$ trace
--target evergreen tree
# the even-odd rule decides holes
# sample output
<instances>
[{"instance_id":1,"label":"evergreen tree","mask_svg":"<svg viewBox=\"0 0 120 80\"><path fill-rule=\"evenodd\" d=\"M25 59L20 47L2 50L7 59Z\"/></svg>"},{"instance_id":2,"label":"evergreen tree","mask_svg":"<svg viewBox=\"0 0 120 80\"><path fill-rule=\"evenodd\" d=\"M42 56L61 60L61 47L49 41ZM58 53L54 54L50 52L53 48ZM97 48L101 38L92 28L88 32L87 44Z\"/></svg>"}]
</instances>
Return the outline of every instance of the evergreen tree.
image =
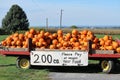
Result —
<instances>
[{"instance_id":1,"label":"evergreen tree","mask_svg":"<svg viewBox=\"0 0 120 80\"><path fill-rule=\"evenodd\" d=\"M25 13L20 6L19 6L15 4L16 5L12 5L12 7L8 10L10 11L6 13L8 14L4 17L6 18L3 18L2 23L2 27L6 32L10 32L10 33L14 32L18 30L27 30L29 26L29 23L27 17Z\"/></svg>"},{"instance_id":2,"label":"evergreen tree","mask_svg":"<svg viewBox=\"0 0 120 80\"><path fill-rule=\"evenodd\" d=\"M79 28L75 25L71 25L73 26L70 26L70 28Z\"/></svg>"}]
</instances>

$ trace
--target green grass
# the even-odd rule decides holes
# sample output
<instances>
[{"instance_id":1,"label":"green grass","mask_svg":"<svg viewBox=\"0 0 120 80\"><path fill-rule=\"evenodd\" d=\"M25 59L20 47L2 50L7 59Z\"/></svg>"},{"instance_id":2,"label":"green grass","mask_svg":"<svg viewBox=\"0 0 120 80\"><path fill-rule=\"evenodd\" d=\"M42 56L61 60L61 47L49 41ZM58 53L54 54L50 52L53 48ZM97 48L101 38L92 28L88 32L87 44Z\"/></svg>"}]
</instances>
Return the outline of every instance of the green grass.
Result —
<instances>
[{"instance_id":1,"label":"green grass","mask_svg":"<svg viewBox=\"0 0 120 80\"><path fill-rule=\"evenodd\" d=\"M99 64L99 60L89 60L89 64Z\"/></svg>"},{"instance_id":2,"label":"green grass","mask_svg":"<svg viewBox=\"0 0 120 80\"><path fill-rule=\"evenodd\" d=\"M10 35L0 35L0 41L4 40L5 38L9 36Z\"/></svg>"},{"instance_id":3,"label":"green grass","mask_svg":"<svg viewBox=\"0 0 120 80\"><path fill-rule=\"evenodd\" d=\"M47 74L48 76L48 71L43 69L44 70L36 69L27 69L27 70L16 68L15 61L16 61L16 57L8 57L0 56L0 80L48 80Z\"/></svg>"},{"instance_id":4,"label":"green grass","mask_svg":"<svg viewBox=\"0 0 120 80\"><path fill-rule=\"evenodd\" d=\"M29 69L25 70L16 68L16 63L15 65L16 61L16 57L5 57L0 55L0 80L48 80L47 74L48 76L48 71L43 69L42 70L38 69ZM8 35L0 35L0 41L4 40Z\"/></svg>"},{"instance_id":5,"label":"green grass","mask_svg":"<svg viewBox=\"0 0 120 80\"><path fill-rule=\"evenodd\" d=\"M118 34L114 35L109 35L112 36L112 37L115 41L116 38L120 39L120 35ZM101 38L105 36L104 34L96 34L94 35L98 38Z\"/></svg>"}]
</instances>

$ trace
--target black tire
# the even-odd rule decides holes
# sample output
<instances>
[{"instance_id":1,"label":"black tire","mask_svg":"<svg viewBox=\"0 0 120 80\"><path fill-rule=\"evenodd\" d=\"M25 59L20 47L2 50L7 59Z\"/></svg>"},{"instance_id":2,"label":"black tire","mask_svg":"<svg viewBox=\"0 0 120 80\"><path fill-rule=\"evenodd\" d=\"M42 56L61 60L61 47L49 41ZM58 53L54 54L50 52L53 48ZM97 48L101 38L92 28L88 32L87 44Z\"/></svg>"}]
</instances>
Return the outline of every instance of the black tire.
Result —
<instances>
[{"instance_id":1,"label":"black tire","mask_svg":"<svg viewBox=\"0 0 120 80\"><path fill-rule=\"evenodd\" d=\"M30 62L30 58L28 57L18 57L16 61L16 64L17 68L28 69L31 67Z\"/></svg>"},{"instance_id":2,"label":"black tire","mask_svg":"<svg viewBox=\"0 0 120 80\"><path fill-rule=\"evenodd\" d=\"M114 71L115 64L114 61L110 60L104 60L100 62L101 64L101 68L103 73L110 73Z\"/></svg>"}]
</instances>

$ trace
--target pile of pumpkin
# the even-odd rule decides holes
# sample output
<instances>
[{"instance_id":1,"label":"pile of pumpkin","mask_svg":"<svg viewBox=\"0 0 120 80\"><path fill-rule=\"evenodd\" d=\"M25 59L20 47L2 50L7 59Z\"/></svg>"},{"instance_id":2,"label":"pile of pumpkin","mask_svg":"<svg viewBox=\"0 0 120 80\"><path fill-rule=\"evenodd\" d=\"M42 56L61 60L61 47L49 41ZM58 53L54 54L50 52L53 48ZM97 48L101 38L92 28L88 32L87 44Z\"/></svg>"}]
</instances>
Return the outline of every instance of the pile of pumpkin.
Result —
<instances>
[{"instance_id":1,"label":"pile of pumpkin","mask_svg":"<svg viewBox=\"0 0 120 80\"><path fill-rule=\"evenodd\" d=\"M99 39L95 36L94 35L91 31L87 30L79 31L75 29L70 33L63 34L63 31L61 30L59 30L55 33L46 32L42 30L40 31L36 31L33 29L28 30L30 31L25 32L25 34L21 34L15 33L11 35L4 40L2 42L2 46L3 46L11 48L27 48L28 44L28 38L31 38L32 39L32 43L33 47L32 45L33 48L48 49L59 49L64 50L68 49L79 50L86 50L88 47L88 41L91 40L92 42L92 49L97 50L95 49L106 50L113 50L119 53L120 53L120 47L118 43L114 40L113 40L111 36L106 35L102 38Z\"/></svg>"}]
</instances>

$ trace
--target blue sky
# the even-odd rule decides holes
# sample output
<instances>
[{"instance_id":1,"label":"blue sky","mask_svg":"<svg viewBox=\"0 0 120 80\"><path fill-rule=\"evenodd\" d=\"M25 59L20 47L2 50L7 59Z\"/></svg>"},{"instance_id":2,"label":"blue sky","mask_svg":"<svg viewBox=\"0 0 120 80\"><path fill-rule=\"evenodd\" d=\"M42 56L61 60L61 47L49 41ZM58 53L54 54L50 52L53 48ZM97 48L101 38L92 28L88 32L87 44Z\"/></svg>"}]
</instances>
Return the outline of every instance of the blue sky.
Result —
<instances>
[{"instance_id":1,"label":"blue sky","mask_svg":"<svg viewBox=\"0 0 120 80\"><path fill-rule=\"evenodd\" d=\"M45 26L46 24L46 18L48 18L49 26L59 26L60 12L61 9L65 10L63 12L63 14L62 25L66 26L77 25L94 26L119 26L120 24L120 0L0 0L0 27L2 23L2 20L5 16L7 12L8 12L10 8L13 4L17 4L26 12L28 19L30 23L30 26Z\"/></svg>"}]
</instances>

